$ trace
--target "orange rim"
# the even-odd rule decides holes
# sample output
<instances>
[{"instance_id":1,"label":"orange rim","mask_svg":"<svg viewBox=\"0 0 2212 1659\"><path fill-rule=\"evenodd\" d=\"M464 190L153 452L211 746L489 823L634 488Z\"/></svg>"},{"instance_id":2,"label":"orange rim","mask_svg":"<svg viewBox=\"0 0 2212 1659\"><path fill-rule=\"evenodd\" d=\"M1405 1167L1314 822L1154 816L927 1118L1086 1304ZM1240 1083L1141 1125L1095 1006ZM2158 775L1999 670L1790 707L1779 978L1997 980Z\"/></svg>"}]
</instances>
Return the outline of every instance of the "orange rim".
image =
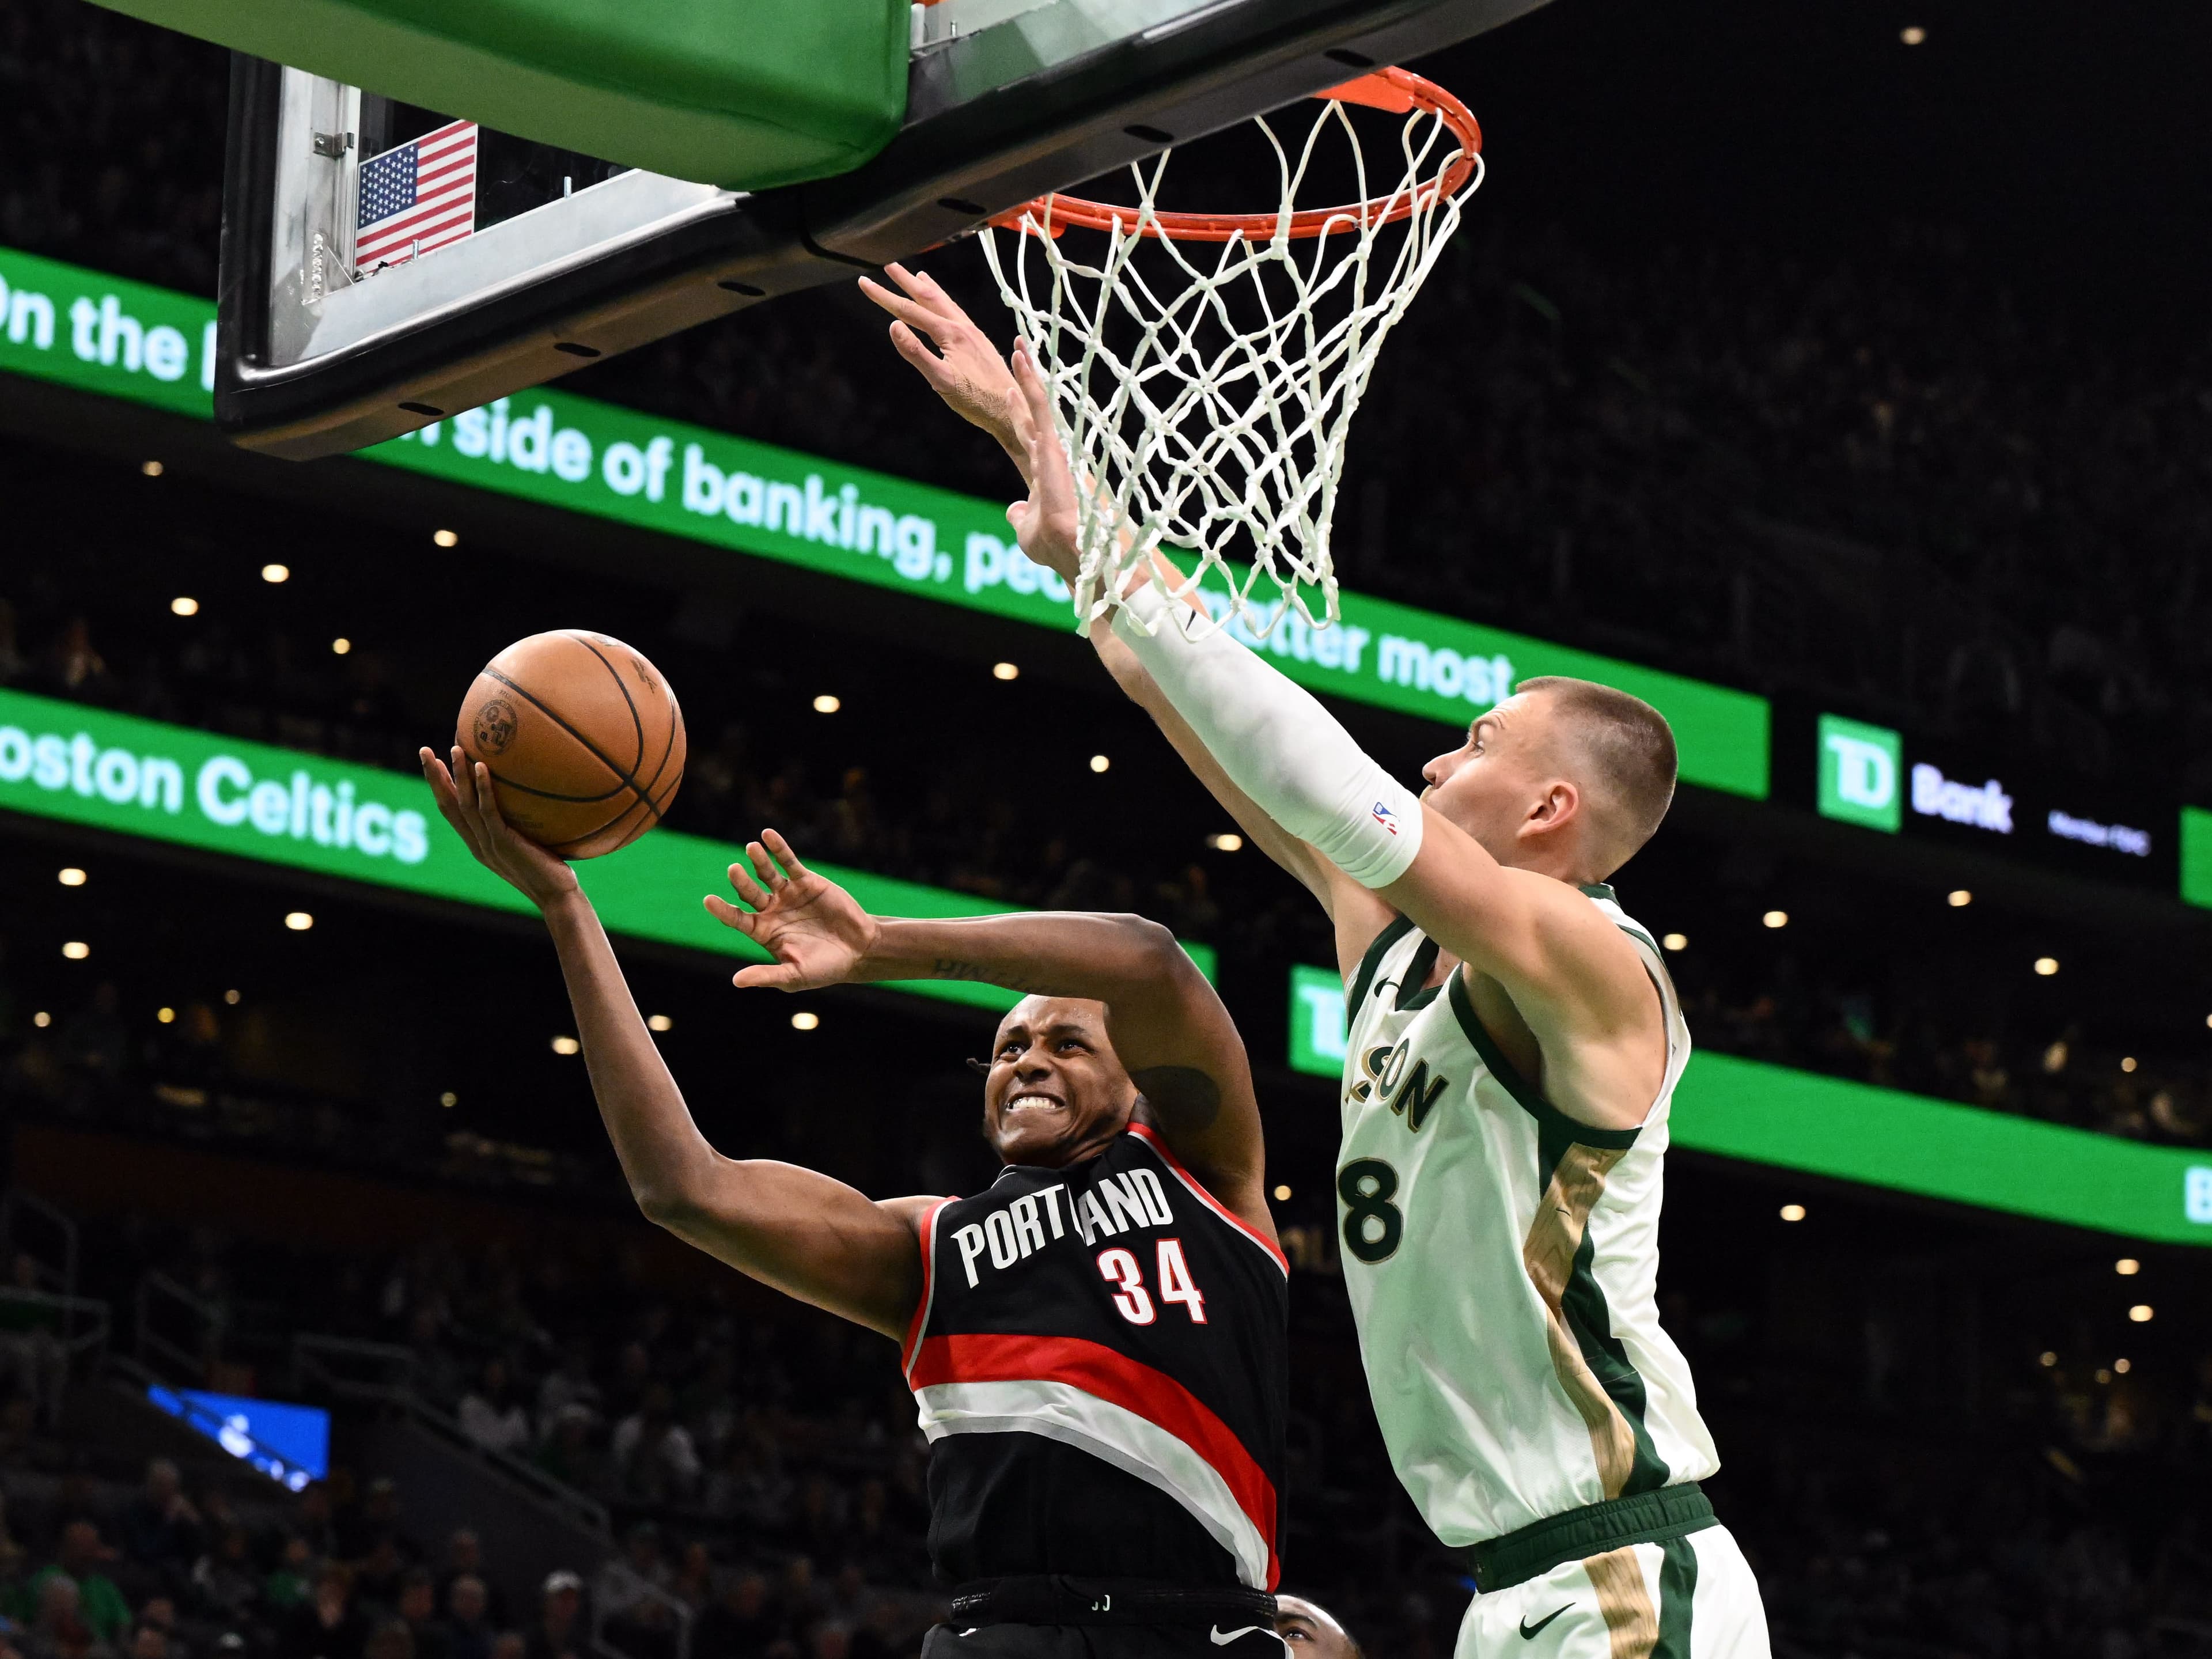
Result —
<instances>
[{"instance_id":1,"label":"orange rim","mask_svg":"<svg viewBox=\"0 0 2212 1659\"><path fill-rule=\"evenodd\" d=\"M1311 239L1331 228L1375 228L1398 220L1456 192L1472 173L1481 149L1481 131L1472 112L1456 97L1425 77L1390 66L1314 94L1321 101L1354 103L1403 115L1419 109L1440 118L1459 140L1460 149L1432 184L1389 198L1291 213L1285 231L1291 239ZM994 227L1058 235L1069 227L1109 232L1129 224L1137 209L1054 193L1044 195L989 219ZM1224 242L1240 236L1248 240L1272 240L1282 217L1280 210L1263 213L1225 214L1155 211L1138 234L1180 241Z\"/></svg>"}]
</instances>

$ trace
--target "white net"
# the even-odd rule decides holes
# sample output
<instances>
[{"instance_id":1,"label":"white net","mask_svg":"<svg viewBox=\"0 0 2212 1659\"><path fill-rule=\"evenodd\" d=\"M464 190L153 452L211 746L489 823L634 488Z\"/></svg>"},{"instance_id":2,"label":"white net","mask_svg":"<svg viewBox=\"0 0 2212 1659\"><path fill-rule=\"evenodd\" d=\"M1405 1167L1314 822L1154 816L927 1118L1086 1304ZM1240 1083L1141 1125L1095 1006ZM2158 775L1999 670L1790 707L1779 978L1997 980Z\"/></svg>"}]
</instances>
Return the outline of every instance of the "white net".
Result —
<instances>
[{"instance_id":1,"label":"white net","mask_svg":"<svg viewBox=\"0 0 2212 1659\"><path fill-rule=\"evenodd\" d=\"M1019 211L1008 258L994 228L984 231L986 257L1019 330L1053 389L1059 426L1078 480L1081 567L1073 601L1079 624L1121 602L1124 574L1160 548L1182 550L1185 577L1174 597L1212 574L1230 605L1211 606L1216 626L1232 614L1262 637L1293 607L1312 626L1327 627L1339 614L1329 540L1349 430L1384 339L1419 290L1483 173L1471 117L1456 130L1442 111L1399 95L1395 185L1376 194L1351 109L1327 96L1303 142L1288 148L1268 119L1255 120L1280 175L1279 208L1247 219L1164 213L1157 202L1172 150L1133 167L1135 204L1108 207L1047 197ZM1299 208L1299 194L1322 172L1353 179L1358 199L1343 208ZM1401 71L1386 86L1434 89Z\"/></svg>"}]
</instances>

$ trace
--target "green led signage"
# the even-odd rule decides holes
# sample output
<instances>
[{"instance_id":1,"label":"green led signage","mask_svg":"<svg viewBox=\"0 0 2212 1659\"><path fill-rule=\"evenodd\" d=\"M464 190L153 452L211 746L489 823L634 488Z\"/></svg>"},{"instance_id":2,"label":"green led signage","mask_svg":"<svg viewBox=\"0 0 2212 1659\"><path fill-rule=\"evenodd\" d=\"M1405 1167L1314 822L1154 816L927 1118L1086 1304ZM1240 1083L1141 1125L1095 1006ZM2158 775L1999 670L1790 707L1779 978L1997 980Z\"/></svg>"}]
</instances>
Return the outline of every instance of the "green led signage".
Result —
<instances>
[{"instance_id":1,"label":"green led signage","mask_svg":"<svg viewBox=\"0 0 2212 1659\"><path fill-rule=\"evenodd\" d=\"M2212 908L2212 812L2192 807L2183 807L2179 815L2180 890L2185 900L2192 905Z\"/></svg>"},{"instance_id":2,"label":"green led signage","mask_svg":"<svg viewBox=\"0 0 2212 1659\"><path fill-rule=\"evenodd\" d=\"M1903 797L1902 738L1895 731L1822 714L1818 728L1818 811L1825 817L1892 833L1900 830Z\"/></svg>"},{"instance_id":3,"label":"green led signage","mask_svg":"<svg viewBox=\"0 0 2212 1659\"><path fill-rule=\"evenodd\" d=\"M1670 1143L1678 1147L2148 1240L2212 1246L2212 1155L2137 1142L1701 1050L1693 1054L1675 1096L1669 1120ZM1299 1072L1340 1076L1345 1050L1343 987L1334 970L1300 963L1292 968L1290 1066Z\"/></svg>"},{"instance_id":4,"label":"green led signage","mask_svg":"<svg viewBox=\"0 0 2212 1659\"><path fill-rule=\"evenodd\" d=\"M1066 586L1012 545L1001 504L547 389L503 399L362 453L384 464L1042 626L1070 626ZM1291 677L1316 691L1461 726L1532 675L1562 674L1595 679L1644 697L1674 724L1684 781L1759 799L1769 795L1770 707L1758 696L1376 599L1344 592L1340 625L1317 630L1288 617L1261 642ZM204 301L0 249L0 367L204 418L210 410L214 308Z\"/></svg>"},{"instance_id":5,"label":"green led signage","mask_svg":"<svg viewBox=\"0 0 2212 1659\"><path fill-rule=\"evenodd\" d=\"M32 696L0 690L0 808L473 905L527 914L528 902L474 861L440 818L422 779ZM579 874L611 933L735 957L764 960L764 952L705 914L700 896L726 889L725 872L742 848L660 829L613 856L578 865ZM1006 908L974 897L820 863L816 866L876 913L941 919ZM1012 1006L1018 996L998 988L953 981L913 981L898 988L998 1010ZM1216 960L1210 948L1184 945L1211 978Z\"/></svg>"},{"instance_id":6,"label":"green led signage","mask_svg":"<svg viewBox=\"0 0 2212 1659\"><path fill-rule=\"evenodd\" d=\"M1347 1050L1344 987L1336 970L1304 964L1293 964L1291 975L1290 1041L1289 1063L1293 1071L1334 1078L1341 1075Z\"/></svg>"}]
</instances>

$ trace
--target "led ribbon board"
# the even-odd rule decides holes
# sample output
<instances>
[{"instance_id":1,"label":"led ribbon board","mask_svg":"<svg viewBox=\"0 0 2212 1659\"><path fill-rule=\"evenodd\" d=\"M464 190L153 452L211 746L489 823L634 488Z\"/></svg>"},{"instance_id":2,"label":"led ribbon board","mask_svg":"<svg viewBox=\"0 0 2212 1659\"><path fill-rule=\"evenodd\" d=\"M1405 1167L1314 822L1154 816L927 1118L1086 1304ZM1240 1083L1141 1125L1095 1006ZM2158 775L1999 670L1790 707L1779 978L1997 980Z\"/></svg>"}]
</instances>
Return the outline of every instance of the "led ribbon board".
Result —
<instances>
[{"instance_id":1,"label":"led ribbon board","mask_svg":"<svg viewBox=\"0 0 2212 1659\"><path fill-rule=\"evenodd\" d=\"M1009 542L1002 505L548 389L495 403L361 453L382 464L1056 629L1071 625L1066 587ZM1558 673L1599 680L1650 701L1673 724L1685 781L1763 800L1769 793L1770 708L1764 698L1388 601L1344 592L1340 623L1319 631L1288 617L1262 645L1292 678L1319 692L1462 726L1527 677ZM214 307L205 301L0 249L0 368L209 419L214 357Z\"/></svg>"},{"instance_id":2,"label":"led ribbon board","mask_svg":"<svg viewBox=\"0 0 2212 1659\"><path fill-rule=\"evenodd\" d=\"M438 817L428 787L419 778L21 693L0 690L0 808L484 908L530 914L529 902L475 861ZM615 855L575 866L611 933L730 956L765 961L765 952L704 913L701 895L726 889L726 868L742 856L742 847L660 829ZM813 865L875 913L932 919L988 914L1009 908L959 894L820 863ZM896 988L996 1010L1012 1006L1018 994L983 984L933 981L899 982ZM1184 946L1211 978L1216 957L1207 946Z\"/></svg>"},{"instance_id":3,"label":"led ribbon board","mask_svg":"<svg viewBox=\"0 0 2212 1659\"><path fill-rule=\"evenodd\" d=\"M2162 1147L1702 1050L1693 1054L1673 1102L1670 1140L1676 1146L1858 1183L2158 1242L2212 1246L2212 1152ZM1346 1048L1342 985L1334 970L1300 963L1292 969L1290 1066L1301 1073L1340 1077Z\"/></svg>"}]
</instances>

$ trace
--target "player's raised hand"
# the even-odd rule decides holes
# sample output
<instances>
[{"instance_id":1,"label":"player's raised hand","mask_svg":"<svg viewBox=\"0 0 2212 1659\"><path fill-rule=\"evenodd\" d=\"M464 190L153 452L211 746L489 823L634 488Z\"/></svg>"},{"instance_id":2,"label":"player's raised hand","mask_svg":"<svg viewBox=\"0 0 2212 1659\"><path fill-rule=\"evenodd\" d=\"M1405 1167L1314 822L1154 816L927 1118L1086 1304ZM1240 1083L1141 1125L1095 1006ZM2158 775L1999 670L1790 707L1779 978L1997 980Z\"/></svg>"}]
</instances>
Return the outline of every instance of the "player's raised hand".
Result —
<instances>
[{"instance_id":1,"label":"player's raised hand","mask_svg":"<svg viewBox=\"0 0 2212 1659\"><path fill-rule=\"evenodd\" d=\"M442 815L461 837L477 860L519 890L541 909L580 890L576 877L567 862L514 831L499 807L489 768L480 762L472 763L457 744L451 751L451 767L426 745L418 751L422 770Z\"/></svg>"},{"instance_id":2,"label":"player's raised hand","mask_svg":"<svg viewBox=\"0 0 2212 1659\"><path fill-rule=\"evenodd\" d=\"M1019 461L1023 456L1015 429L1014 407L1018 398L1015 380L992 340L931 276L893 263L884 268L903 292L897 292L866 276L860 279L861 291L895 319L889 330L892 344L957 414L997 439Z\"/></svg>"},{"instance_id":3,"label":"player's raised hand","mask_svg":"<svg viewBox=\"0 0 2212 1659\"><path fill-rule=\"evenodd\" d=\"M775 963L745 967L732 977L738 988L801 991L855 979L881 928L844 889L805 866L782 836L770 829L745 848L750 865L733 863L727 872L732 887L749 908L740 908L715 895L703 900L710 915L770 951Z\"/></svg>"},{"instance_id":4,"label":"player's raised hand","mask_svg":"<svg viewBox=\"0 0 2212 1659\"><path fill-rule=\"evenodd\" d=\"M1023 551L1035 562L1048 566L1072 585L1079 579L1078 518L1074 480L1054 421L1050 392L1024 342L1017 342L1013 354L1014 381L1019 395L1014 407L1016 431L1027 460L1024 473L1031 484L1028 499L1011 504L1006 513Z\"/></svg>"}]
</instances>

